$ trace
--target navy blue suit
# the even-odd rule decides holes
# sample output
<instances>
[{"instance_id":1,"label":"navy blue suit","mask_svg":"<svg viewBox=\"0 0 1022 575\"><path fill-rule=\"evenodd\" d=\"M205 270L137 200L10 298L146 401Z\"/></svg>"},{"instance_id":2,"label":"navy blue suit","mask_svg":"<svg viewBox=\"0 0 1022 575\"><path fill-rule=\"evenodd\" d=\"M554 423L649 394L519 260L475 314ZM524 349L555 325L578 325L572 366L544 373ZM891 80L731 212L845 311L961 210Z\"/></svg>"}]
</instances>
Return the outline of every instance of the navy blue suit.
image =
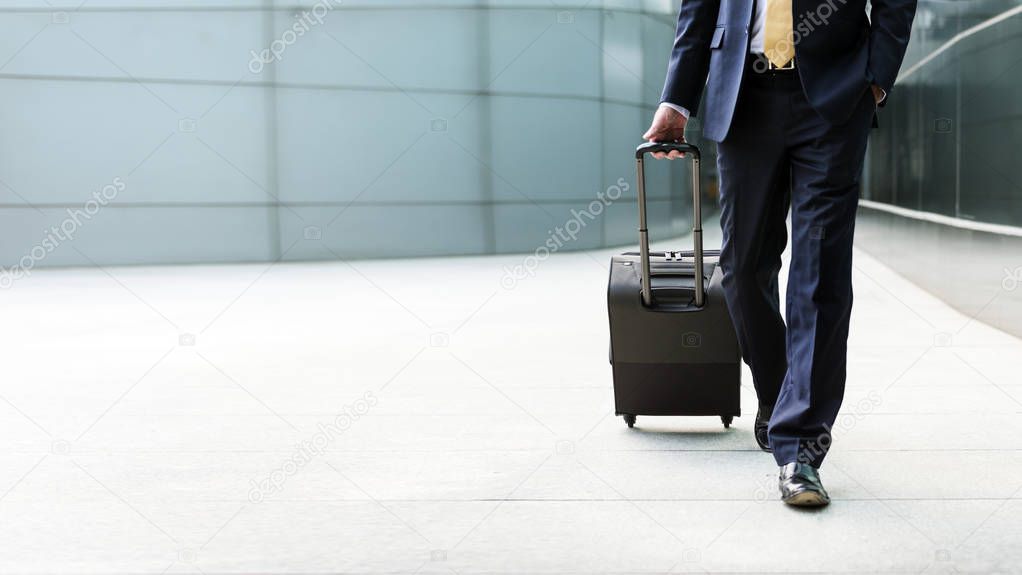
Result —
<instances>
[{"instance_id":1,"label":"navy blue suit","mask_svg":"<svg viewBox=\"0 0 1022 575\"><path fill-rule=\"evenodd\" d=\"M866 18L865 0L793 0L796 58L805 93L813 108L830 123L840 124L849 118L863 90L874 83L890 94L903 60L916 7L916 0L877 0L872 3L871 21ZM718 142L727 137L745 70L753 13L753 0L682 0L676 38L662 99L697 113L704 87L708 95L702 120L704 136Z\"/></svg>"},{"instance_id":2,"label":"navy blue suit","mask_svg":"<svg viewBox=\"0 0 1022 575\"><path fill-rule=\"evenodd\" d=\"M754 0L683 0L663 100L697 113L705 86L705 108L701 114L703 136L718 142L718 164L721 188L721 223L724 234L721 258L727 300L745 362L750 366L761 409L773 412L769 427L769 441L779 466L796 461L819 467L831 443L830 432L842 403L845 383L847 340L852 299L852 244L860 178L868 133L876 111L870 86L874 83L890 94L904 55L915 11L916 0L873 0L870 18L866 17L864 0L793 0L797 71L776 72L757 71L748 57ZM791 210L792 252L787 291L785 321L780 314L778 276L788 237L785 220Z\"/></svg>"}]
</instances>

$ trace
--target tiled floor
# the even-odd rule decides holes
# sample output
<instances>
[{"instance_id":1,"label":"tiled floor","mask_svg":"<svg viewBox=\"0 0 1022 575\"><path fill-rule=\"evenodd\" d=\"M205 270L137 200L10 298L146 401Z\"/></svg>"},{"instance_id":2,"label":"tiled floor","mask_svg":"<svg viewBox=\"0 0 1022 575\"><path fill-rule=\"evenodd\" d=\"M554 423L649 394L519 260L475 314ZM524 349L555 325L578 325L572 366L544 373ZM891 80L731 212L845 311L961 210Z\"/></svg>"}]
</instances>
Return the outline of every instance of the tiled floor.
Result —
<instances>
[{"instance_id":1,"label":"tiled floor","mask_svg":"<svg viewBox=\"0 0 1022 575\"><path fill-rule=\"evenodd\" d=\"M0 572L369 572L476 573L857 572L954 573L1016 570L1022 561L1022 342L960 315L859 252L846 405L823 476L835 502L822 512L796 512L777 502L773 460L756 449L750 430L756 401L749 385L743 395L746 414L727 432L715 418L641 418L633 431L613 416L605 305L607 251L555 255L518 282L502 281L506 270L524 262L521 256L402 261L40 271L0 295L6 319L1 337L6 366L0 387Z\"/></svg>"}]
</instances>

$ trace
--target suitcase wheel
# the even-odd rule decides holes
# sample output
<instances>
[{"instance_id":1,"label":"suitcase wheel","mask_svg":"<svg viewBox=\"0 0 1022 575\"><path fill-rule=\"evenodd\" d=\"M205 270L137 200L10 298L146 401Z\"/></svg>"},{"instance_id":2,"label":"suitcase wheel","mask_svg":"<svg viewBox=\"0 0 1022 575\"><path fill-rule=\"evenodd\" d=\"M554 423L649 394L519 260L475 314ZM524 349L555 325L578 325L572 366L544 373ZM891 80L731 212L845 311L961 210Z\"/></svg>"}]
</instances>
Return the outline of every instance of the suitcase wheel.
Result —
<instances>
[{"instance_id":1,"label":"suitcase wheel","mask_svg":"<svg viewBox=\"0 0 1022 575\"><path fill-rule=\"evenodd\" d=\"M623 417L625 422L629 428L633 428L636 422L636 415L626 414Z\"/></svg>"},{"instance_id":2,"label":"suitcase wheel","mask_svg":"<svg viewBox=\"0 0 1022 575\"><path fill-rule=\"evenodd\" d=\"M733 416L721 416L721 419L723 424L726 429L730 427L733 421Z\"/></svg>"}]
</instances>

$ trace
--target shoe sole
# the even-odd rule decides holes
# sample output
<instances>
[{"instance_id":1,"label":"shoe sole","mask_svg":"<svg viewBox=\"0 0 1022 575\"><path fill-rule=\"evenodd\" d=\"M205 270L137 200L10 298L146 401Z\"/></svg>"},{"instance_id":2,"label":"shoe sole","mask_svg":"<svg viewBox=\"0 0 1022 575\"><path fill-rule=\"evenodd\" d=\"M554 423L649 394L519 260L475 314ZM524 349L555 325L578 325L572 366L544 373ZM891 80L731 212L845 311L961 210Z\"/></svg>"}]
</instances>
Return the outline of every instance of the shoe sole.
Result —
<instances>
[{"instance_id":1,"label":"shoe sole","mask_svg":"<svg viewBox=\"0 0 1022 575\"><path fill-rule=\"evenodd\" d=\"M804 491L792 495L782 500L789 505L799 507L821 507L829 504L829 499L814 491Z\"/></svg>"}]
</instances>

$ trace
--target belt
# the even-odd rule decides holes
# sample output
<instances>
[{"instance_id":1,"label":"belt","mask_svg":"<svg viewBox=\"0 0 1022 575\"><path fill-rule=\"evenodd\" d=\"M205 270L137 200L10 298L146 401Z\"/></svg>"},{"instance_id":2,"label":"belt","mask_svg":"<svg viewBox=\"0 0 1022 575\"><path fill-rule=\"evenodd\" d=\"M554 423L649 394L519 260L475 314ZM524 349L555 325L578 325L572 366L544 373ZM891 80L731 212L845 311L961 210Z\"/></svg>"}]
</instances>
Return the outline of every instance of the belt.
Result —
<instances>
[{"instance_id":1,"label":"belt","mask_svg":"<svg viewBox=\"0 0 1022 575\"><path fill-rule=\"evenodd\" d=\"M750 53L748 56L748 63L752 71L763 74L790 74L797 70L795 57L782 67L779 67L774 64L762 53Z\"/></svg>"}]
</instances>

